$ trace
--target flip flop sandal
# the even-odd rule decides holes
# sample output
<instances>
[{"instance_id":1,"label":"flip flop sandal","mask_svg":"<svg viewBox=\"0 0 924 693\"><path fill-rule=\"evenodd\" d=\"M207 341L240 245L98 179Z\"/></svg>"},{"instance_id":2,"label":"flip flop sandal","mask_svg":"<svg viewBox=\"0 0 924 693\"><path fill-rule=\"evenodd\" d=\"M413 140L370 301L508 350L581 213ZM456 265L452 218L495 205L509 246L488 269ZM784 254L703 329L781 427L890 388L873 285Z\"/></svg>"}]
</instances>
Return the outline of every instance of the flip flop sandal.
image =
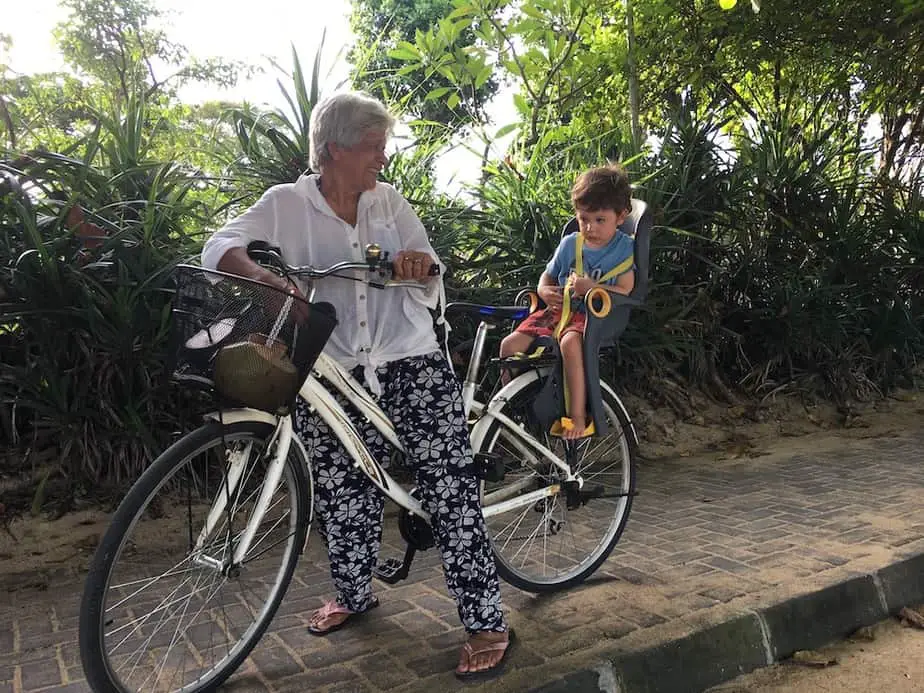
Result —
<instances>
[{"instance_id":1,"label":"flip flop sandal","mask_svg":"<svg viewBox=\"0 0 924 693\"><path fill-rule=\"evenodd\" d=\"M347 614L347 618L340 622L327 628L318 628L311 625L307 627L308 632L317 636L324 636L334 632L344 627L350 622L352 617L362 615L379 606L379 600L374 598L367 608L359 612L355 612L337 603L336 600L331 600L325 603L321 608L314 612L313 616L319 616L320 620L324 620L334 615Z\"/></svg>"},{"instance_id":2,"label":"flip flop sandal","mask_svg":"<svg viewBox=\"0 0 924 693\"><path fill-rule=\"evenodd\" d=\"M504 673L507 658L517 641L514 630L510 629L508 633L508 640L504 642L493 643L482 646L476 649L467 641L463 647L468 654L469 662L474 655L495 651L503 651L502 657L493 667L483 670L461 672L457 670L454 671L456 678L465 682L483 681L495 678Z\"/></svg>"}]
</instances>

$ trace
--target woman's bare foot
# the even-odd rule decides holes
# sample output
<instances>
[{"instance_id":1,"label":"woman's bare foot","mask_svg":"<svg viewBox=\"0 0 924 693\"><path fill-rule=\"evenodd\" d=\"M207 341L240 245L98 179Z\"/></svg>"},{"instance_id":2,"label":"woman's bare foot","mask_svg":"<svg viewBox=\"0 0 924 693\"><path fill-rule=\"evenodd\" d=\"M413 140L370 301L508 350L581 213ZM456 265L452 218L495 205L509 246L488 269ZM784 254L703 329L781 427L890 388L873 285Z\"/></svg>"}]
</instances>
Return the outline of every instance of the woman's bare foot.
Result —
<instances>
[{"instance_id":1,"label":"woman's bare foot","mask_svg":"<svg viewBox=\"0 0 924 693\"><path fill-rule=\"evenodd\" d=\"M331 601L313 613L309 621L309 629L316 632L328 632L339 627L352 615L351 611L339 606L335 602Z\"/></svg>"},{"instance_id":2,"label":"woman's bare foot","mask_svg":"<svg viewBox=\"0 0 924 693\"><path fill-rule=\"evenodd\" d=\"M461 651L459 663L455 671L457 675L471 674L477 672L484 672L496 668L503 659L510 642L508 632L481 631L471 635Z\"/></svg>"},{"instance_id":3,"label":"woman's bare foot","mask_svg":"<svg viewBox=\"0 0 924 693\"><path fill-rule=\"evenodd\" d=\"M308 631L314 635L326 635L342 628L350 617L361 614L375 608L379 605L377 598L373 598L368 607L360 612L354 612L347 608L338 604L335 600L328 601L319 609L312 613L308 626Z\"/></svg>"}]
</instances>

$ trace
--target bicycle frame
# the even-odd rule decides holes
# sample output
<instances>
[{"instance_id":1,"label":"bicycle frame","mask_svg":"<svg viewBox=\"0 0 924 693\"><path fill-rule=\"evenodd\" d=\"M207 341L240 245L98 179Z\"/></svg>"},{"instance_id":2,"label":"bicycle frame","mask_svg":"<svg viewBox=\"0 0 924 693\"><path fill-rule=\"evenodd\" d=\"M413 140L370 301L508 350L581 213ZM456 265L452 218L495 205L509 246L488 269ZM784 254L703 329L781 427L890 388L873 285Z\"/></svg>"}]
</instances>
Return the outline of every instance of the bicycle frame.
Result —
<instances>
[{"instance_id":1,"label":"bicycle frame","mask_svg":"<svg viewBox=\"0 0 924 693\"><path fill-rule=\"evenodd\" d=\"M365 389L336 361L322 352L299 394L327 425L364 474L388 497L403 508L429 523L429 516L418 501L394 480L372 455L344 409L319 379L325 379L352 404L399 452L404 450L391 421ZM583 486L583 478L574 475L569 465L500 411L511 396L540 376L536 370L525 371L507 384L485 406L474 399L474 390L470 382L479 369L488 326L481 323L463 389L465 415L474 410L480 415L471 433L473 448L478 449L494 421L498 421L512 436L515 444L527 458L536 454L562 471L562 481L576 481ZM210 413L207 417L227 423L257 420L277 426L274 435L276 448L268 465L261 494L234 551L233 562L240 563L247 552L282 474L286 458L293 443L301 448L303 459L307 459L300 440L294 435L291 415L279 417L254 409L237 409ZM524 494L514 485L504 490L509 499L494 496L481 510L486 518L530 505L560 492L559 483ZM219 493L196 542L196 550L200 551L226 508L227 500L235 492L233 487L227 493ZM242 473L233 459L229 465L229 486L235 487ZM212 562L210 557L202 557L203 562Z\"/></svg>"},{"instance_id":2,"label":"bicycle frame","mask_svg":"<svg viewBox=\"0 0 924 693\"><path fill-rule=\"evenodd\" d=\"M495 326L482 320L477 329L462 390L464 409L467 415L473 410L478 416L478 420L471 434L473 448L479 449L492 421L498 421L515 436L513 442L523 455L529 457L531 448L564 473L566 481L578 480L572 474L569 466L561 461L562 460L500 411L511 396L536 379L544 372L541 368L531 369L521 374L506 385L485 405L475 399L475 395L478 385L481 361L487 334Z\"/></svg>"},{"instance_id":3,"label":"bicycle frame","mask_svg":"<svg viewBox=\"0 0 924 693\"><path fill-rule=\"evenodd\" d=\"M338 363L321 353L312 373L303 384L299 394L326 423L364 474L393 501L427 521L429 516L417 501L392 479L371 454L349 417L330 392L322 385L317 376L324 377L356 407L362 415L366 416L392 445L403 451L392 423L367 392ZM292 415L278 417L255 409L244 408L208 413L207 418L228 423L257 420L277 426L274 435L277 444L267 468L261 493L237 545L232 559L233 563L240 563L248 552L257 528L266 512L276 487L281 477L289 450L294 441L301 449L303 459L308 459L301 442L293 433ZM233 459L229 464L228 477L229 492L217 495L197 540L195 550L200 552L227 506L227 499L234 494L234 489L241 475L238 463ZM203 562L212 562L208 557L203 557Z\"/></svg>"}]
</instances>

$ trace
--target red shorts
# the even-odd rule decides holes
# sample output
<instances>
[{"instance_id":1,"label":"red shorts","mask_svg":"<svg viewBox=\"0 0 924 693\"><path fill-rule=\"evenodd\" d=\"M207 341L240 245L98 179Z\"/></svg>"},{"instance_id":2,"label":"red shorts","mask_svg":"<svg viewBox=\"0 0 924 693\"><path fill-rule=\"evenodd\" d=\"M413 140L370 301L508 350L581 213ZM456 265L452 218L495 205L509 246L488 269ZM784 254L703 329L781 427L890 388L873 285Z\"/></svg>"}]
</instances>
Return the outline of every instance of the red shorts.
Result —
<instances>
[{"instance_id":1,"label":"red shorts","mask_svg":"<svg viewBox=\"0 0 924 693\"><path fill-rule=\"evenodd\" d=\"M561 308L546 308L532 313L516 327L515 332L524 333L536 337L553 336L561 317ZM578 332L583 335L586 323L586 313L579 311L572 311L567 324L562 331L562 335L568 332Z\"/></svg>"}]
</instances>

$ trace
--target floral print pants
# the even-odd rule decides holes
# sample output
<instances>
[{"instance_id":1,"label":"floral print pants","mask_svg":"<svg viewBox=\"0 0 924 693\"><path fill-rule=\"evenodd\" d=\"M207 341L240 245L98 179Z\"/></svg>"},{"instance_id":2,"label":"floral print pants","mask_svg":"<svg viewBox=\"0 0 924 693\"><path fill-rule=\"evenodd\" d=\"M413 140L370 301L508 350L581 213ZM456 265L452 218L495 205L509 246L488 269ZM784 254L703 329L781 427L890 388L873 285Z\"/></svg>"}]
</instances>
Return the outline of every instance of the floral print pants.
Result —
<instances>
[{"instance_id":1,"label":"floral print pants","mask_svg":"<svg viewBox=\"0 0 924 693\"><path fill-rule=\"evenodd\" d=\"M383 365L375 371L384 391L377 403L394 423L398 437L407 452L406 462L415 475L418 498L431 517L431 524L441 555L447 586L456 603L461 620L467 631L506 631L495 564L479 501L479 481L474 474L474 464L458 380L441 352L402 359ZM316 515L327 546L338 603L353 611L361 611L373 604L372 575L381 542L384 496L354 464L324 422L300 399L295 414L295 427L314 466ZM357 413L338 393L338 401L344 406L373 456L383 465L389 458L390 446L373 426ZM361 368L355 374L361 382Z\"/></svg>"}]
</instances>

